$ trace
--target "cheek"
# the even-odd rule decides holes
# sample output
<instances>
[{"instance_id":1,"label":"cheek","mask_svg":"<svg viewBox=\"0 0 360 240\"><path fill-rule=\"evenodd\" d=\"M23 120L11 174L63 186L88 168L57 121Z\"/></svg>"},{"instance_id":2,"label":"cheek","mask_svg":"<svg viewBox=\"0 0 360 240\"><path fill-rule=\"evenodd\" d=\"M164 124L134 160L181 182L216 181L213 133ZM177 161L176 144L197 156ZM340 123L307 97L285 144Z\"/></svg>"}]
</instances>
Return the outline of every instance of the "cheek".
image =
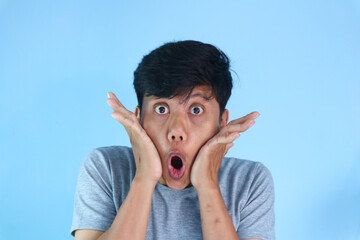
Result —
<instances>
[{"instance_id":1,"label":"cheek","mask_svg":"<svg viewBox=\"0 0 360 240\"><path fill-rule=\"evenodd\" d=\"M220 122L218 116L218 114L211 112L200 117L198 116L190 116L189 118L193 126L195 131L200 131L205 134L208 135L212 136L218 132L219 132L220 128Z\"/></svg>"},{"instance_id":2,"label":"cheek","mask_svg":"<svg viewBox=\"0 0 360 240\"><path fill-rule=\"evenodd\" d=\"M156 148L158 148L162 140L161 139L163 135L162 131L163 132L164 131L162 127L161 128L161 123L155 121L151 122L144 121L143 127L147 134L153 142L155 144Z\"/></svg>"},{"instance_id":3,"label":"cheek","mask_svg":"<svg viewBox=\"0 0 360 240\"><path fill-rule=\"evenodd\" d=\"M204 144L215 135L218 133L218 125L213 124L212 122L206 123L202 122L201 124L194 124L190 132L192 136L191 136L195 145L202 145Z\"/></svg>"}]
</instances>

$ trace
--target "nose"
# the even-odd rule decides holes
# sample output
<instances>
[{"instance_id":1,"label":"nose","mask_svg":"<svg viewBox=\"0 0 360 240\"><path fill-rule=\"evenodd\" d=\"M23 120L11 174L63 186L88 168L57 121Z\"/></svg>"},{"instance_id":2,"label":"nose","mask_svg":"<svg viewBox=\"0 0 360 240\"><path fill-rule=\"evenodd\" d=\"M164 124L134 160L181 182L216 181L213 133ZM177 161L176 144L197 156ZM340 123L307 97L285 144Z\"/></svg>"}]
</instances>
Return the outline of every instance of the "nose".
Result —
<instances>
[{"instance_id":1,"label":"nose","mask_svg":"<svg viewBox=\"0 0 360 240\"><path fill-rule=\"evenodd\" d=\"M187 137L186 130L186 120L181 118L180 116L176 115L177 116L173 116L170 120L168 134L168 140L171 142L181 142L186 141Z\"/></svg>"}]
</instances>

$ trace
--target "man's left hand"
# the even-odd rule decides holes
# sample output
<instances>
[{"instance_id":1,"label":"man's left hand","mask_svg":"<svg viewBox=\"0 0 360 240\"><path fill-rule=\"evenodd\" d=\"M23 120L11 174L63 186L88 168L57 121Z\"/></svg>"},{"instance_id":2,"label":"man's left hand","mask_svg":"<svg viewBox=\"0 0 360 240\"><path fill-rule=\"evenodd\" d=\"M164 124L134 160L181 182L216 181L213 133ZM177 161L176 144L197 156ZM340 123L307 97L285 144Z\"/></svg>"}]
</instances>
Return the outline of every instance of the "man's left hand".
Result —
<instances>
[{"instance_id":1,"label":"man's left hand","mask_svg":"<svg viewBox=\"0 0 360 240\"><path fill-rule=\"evenodd\" d=\"M230 122L225 126L213 137L205 143L199 151L195 160L192 167L191 172L190 179L192 184L197 191L201 188L219 188L218 179L218 173L222 160L226 154L229 149L234 145L233 141L239 137L241 132L244 132L252 126L254 125L255 121L254 121L260 114L257 112L253 112L243 117Z\"/></svg>"}]
</instances>

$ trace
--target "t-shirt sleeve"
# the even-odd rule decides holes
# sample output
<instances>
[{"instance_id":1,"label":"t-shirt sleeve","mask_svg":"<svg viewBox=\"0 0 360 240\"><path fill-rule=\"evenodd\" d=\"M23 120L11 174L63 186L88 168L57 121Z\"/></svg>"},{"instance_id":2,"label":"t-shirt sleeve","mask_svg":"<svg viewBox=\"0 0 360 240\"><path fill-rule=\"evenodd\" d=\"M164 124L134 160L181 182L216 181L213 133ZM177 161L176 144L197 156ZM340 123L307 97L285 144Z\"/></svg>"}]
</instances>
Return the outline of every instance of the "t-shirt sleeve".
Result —
<instances>
[{"instance_id":1,"label":"t-shirt sleeve","mask_svg":"<svg viewBox=\"0 0 360 240\"><path fill-rule=\"evenodd\" d=\"M84 160L79 172L77 185L75 195L74 202L73 221L71 229L71 234L74 236L76 230L81 229L89 229L105 231L110 227L116 215L116 211L113 199L113 188L111 182L111 173L108 160L105 153L98 149L94 149Z\"/></svg>"},{"instance_id":2,"label":"t-shirt sleeve","mask_svg":"<svg viewBox=\"0 0 360 240\"><path fill-rule=\"evenodd\" d=\"M274 186L272 177L270 172L262 163L257 163L256 169L254 170L254 174L250 186L247 200L241 212L241 218L239 226L237 230L238 236L242 239L253 238L257 238L265 240L275 240L275 234L274 227L275 223L274 214Z\"/></svg>"}]
</instances>

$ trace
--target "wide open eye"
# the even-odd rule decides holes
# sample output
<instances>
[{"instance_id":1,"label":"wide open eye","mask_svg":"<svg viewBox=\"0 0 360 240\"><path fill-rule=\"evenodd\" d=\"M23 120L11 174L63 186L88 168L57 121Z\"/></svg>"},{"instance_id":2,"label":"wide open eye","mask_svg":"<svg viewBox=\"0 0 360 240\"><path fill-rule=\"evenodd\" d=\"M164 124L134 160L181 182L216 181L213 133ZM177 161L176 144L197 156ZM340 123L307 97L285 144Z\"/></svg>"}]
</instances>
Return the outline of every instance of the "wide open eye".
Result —
<instances>
[{"instance_id":1,"label":"wide open eye","mask_svg":"<svg viewBox=\"0 0 360 240\"><path fill-rule=\"evenodd\" d=\"M163 105L158 105L155 107L155 111L159 114L167 114L169 111L168 107L167 107Z\"/></svg>"},{"instance_id":2,"label":"wide open eye","mask_svg":"<svg viewBox=\"0 0 360 240\"><path fill-rule=\"evenodd\" d=\"M199 106L192 106L190 110L193 115L198 115L202 113L203 112L203 108Z\"/></svg>"}]
</instances>

